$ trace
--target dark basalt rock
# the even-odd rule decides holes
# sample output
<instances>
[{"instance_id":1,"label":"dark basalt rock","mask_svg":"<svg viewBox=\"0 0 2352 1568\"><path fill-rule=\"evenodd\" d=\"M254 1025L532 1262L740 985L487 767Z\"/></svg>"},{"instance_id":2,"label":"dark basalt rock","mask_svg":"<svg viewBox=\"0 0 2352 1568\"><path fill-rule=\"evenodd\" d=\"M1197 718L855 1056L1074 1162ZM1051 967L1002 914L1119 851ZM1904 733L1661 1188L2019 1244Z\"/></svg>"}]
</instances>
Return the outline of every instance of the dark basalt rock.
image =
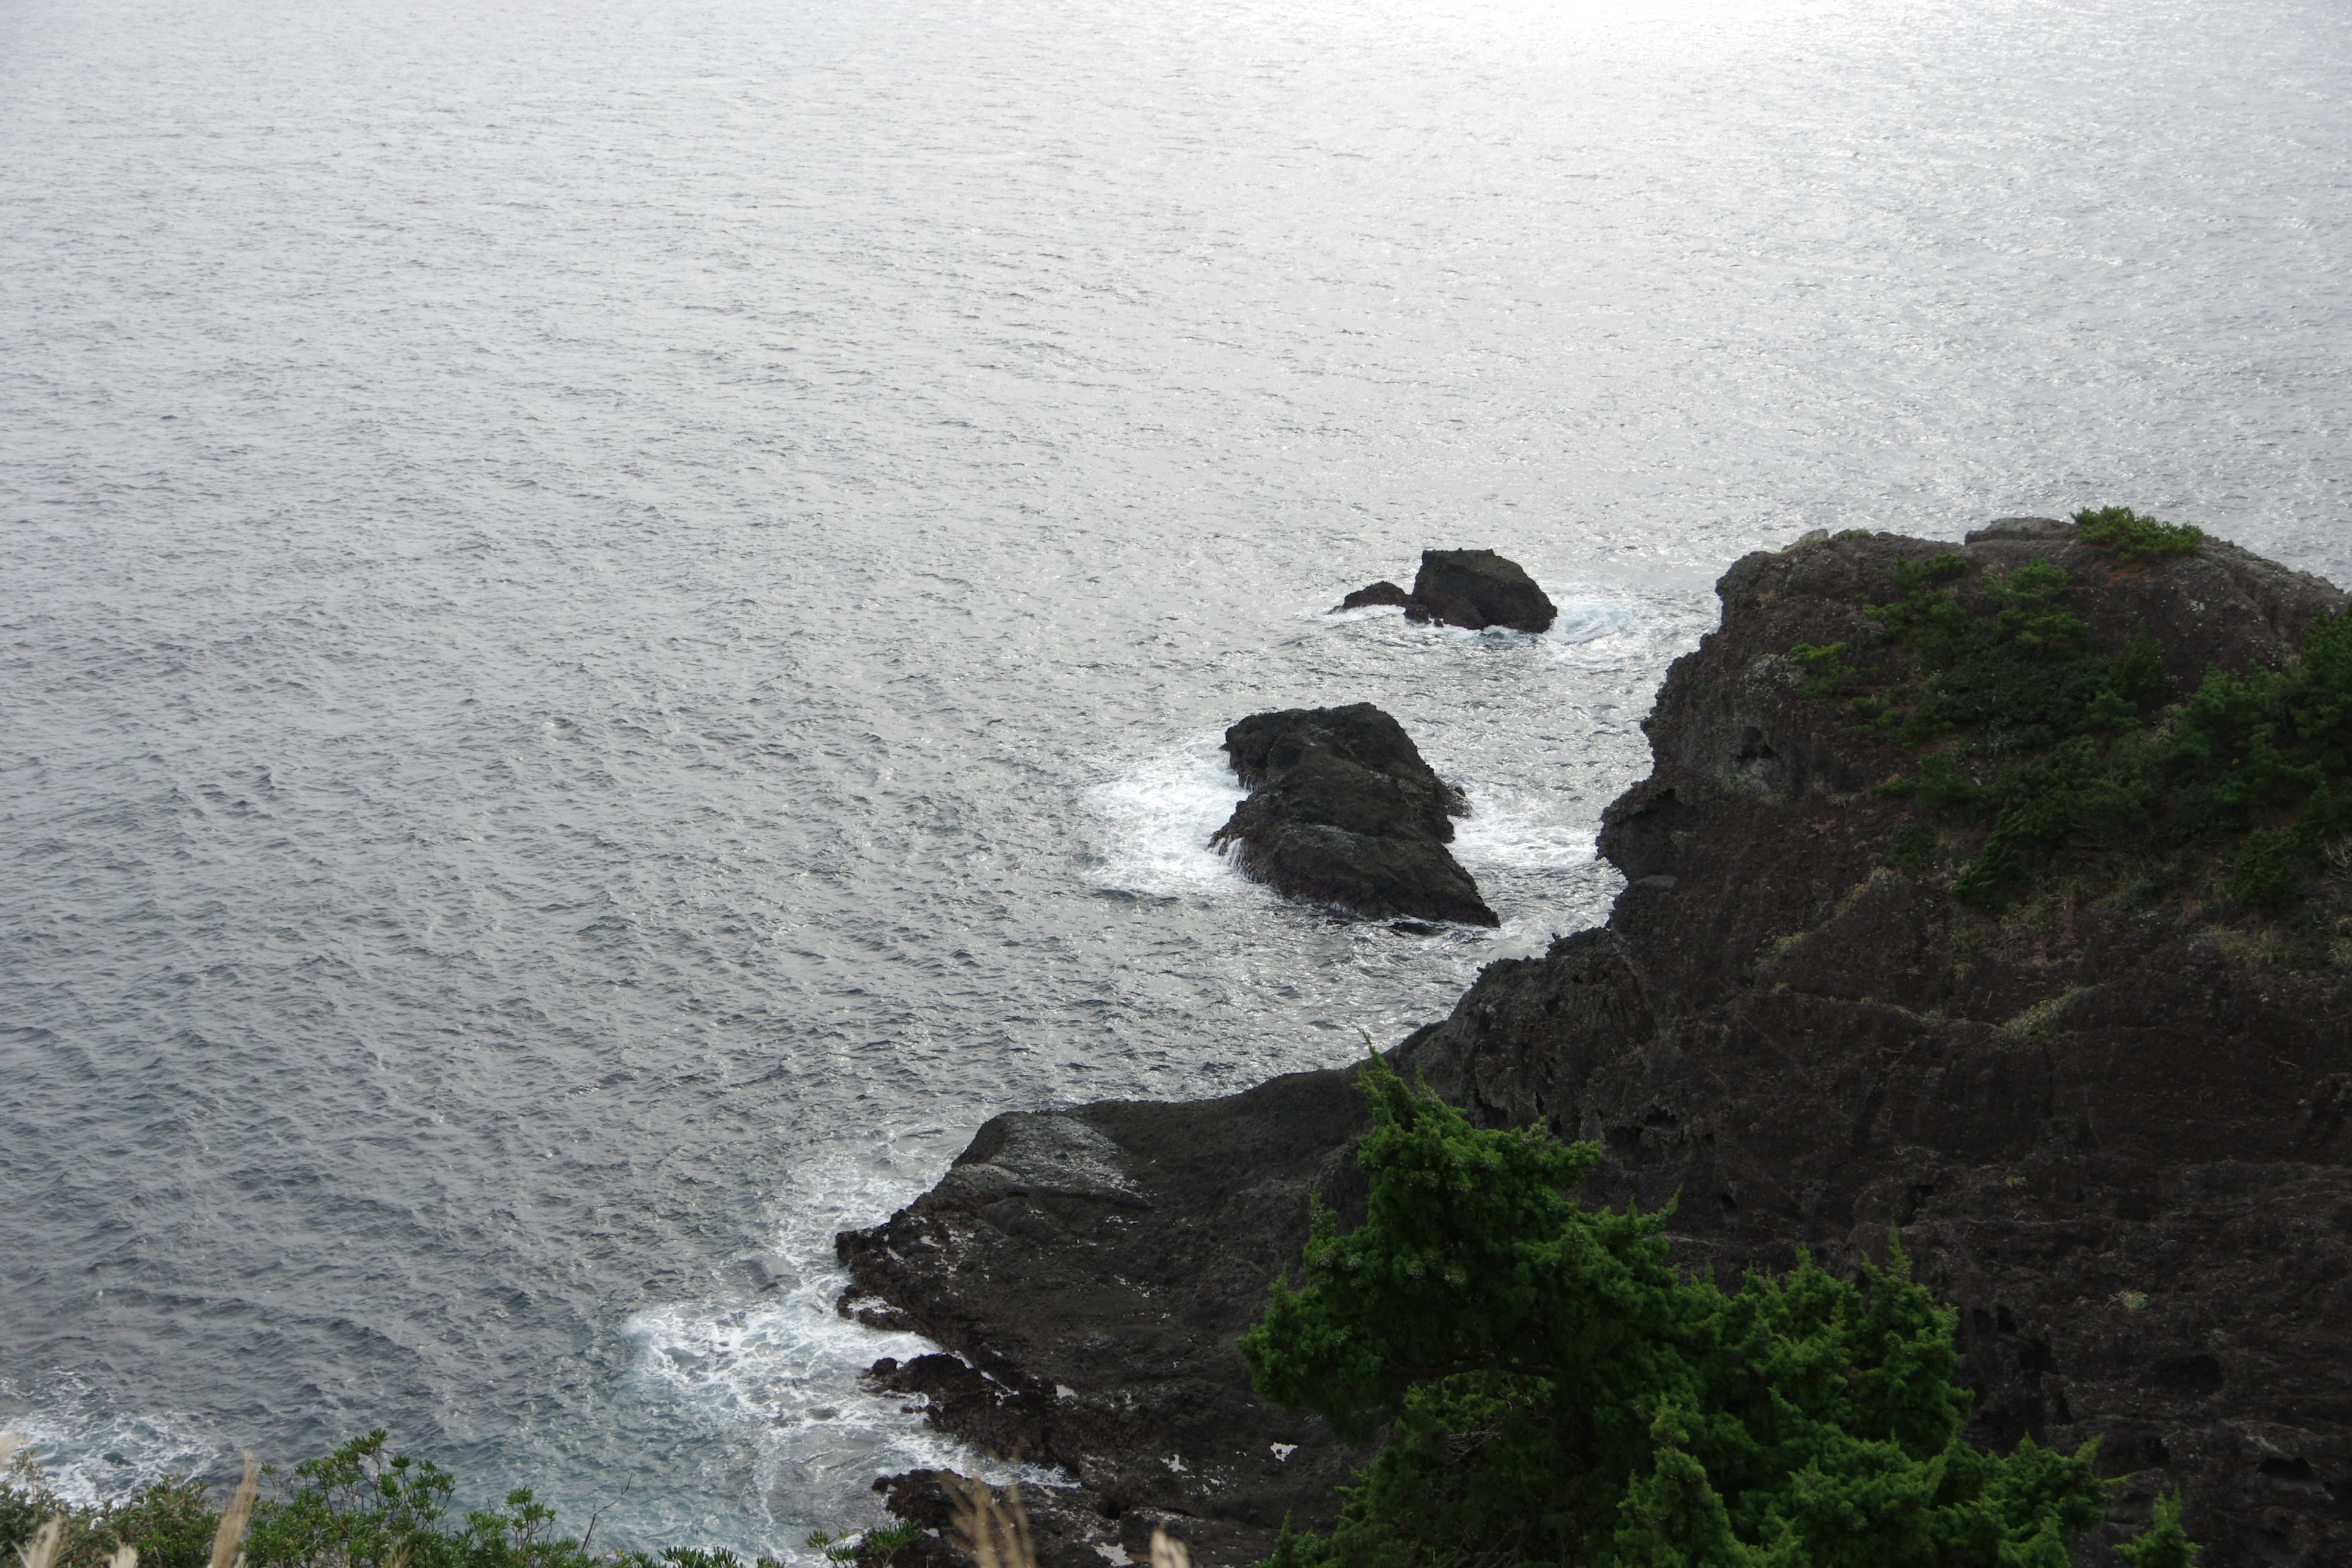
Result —
<instances>
[{"instance_id":1,"label":"dark basalt rock","mask_svg":"<svg viewBox=\"0 0 2352 1568\"><path fill-rule=\"evenodd\" d=\"M1369 703L1332 709L1284 710L1255 715L1228 729L1224 746L1239 778L1254 791L1210 840L1213 848L1238 843L1241 870L1288 896L1325 902L1370 918L1413 917L1494 927L1500 922L1446 847L1454 834L1451 818L1467 812L1462 795L1431 771L1396 720Z\"/></svg>"},{"instance_id":2,"label":"dark basalt rock","mask_svg":"<svg viewBox=\"0 0 2352 1568\"><path fill-rule=\"evenodd\" d=\"M1405 589L1391 582L1383 580L1348 594L1335 610L1342 611L1378 606L1412 606L1414 602Z\"/></svg>"},{"instance_id":3,"label":"dark basalt rock","mask_svg":"<svg viewBox=\"0 0 2352 1568\"><path fill-rule=\"evenodd\" d=\"M1396 1058L1488 1125L1538 1121L1604 1148L1588 1200L1676 1206L1669 1227L1681 1258L1727 1278L1747 1264L1785 1268L1801 1246L1839 1268L1900 1241L1920 1277L1955 1306L1979 1443L2102 1441L2100 1465L2122 1490L2081 1562L2104 1568L2162 1489L2184 1488L2205 1568L2340 1568L2352 1562L2352 996L2344 970L2273 967L2249 919L2222 910L2053 903L2048 915L1998 922L1960 910L1937 883L1880 864L1906 808L1869 792L1908 759L1892 741L1858 735L1832 703L1804 697L1786 649L1875 637L1859 609L1891 565L1955 547L1880 533L1748 556L1722 579L1723 626L1673 668L1648 723L1655 771L1609 810L1600 849L1629 879L1607 926L1487 967L1446 1019L1407 1038ZM1364 1113L1344 1071L1287 1077L1234 1098L1185 1105L1110 1104L992 1121L938 1188L888 1222L840 1242L857 1292L844 1310L919 1329L987 1374L985 1411L942 1381L932 1420L1001 1443L1016 1415L1025 1453L1067 1466L1080 1483L1058 1505L1102 1546L1124 1546L1129 1511L1181 1515L1206 1568L1262 1558L1285 1511L1305 1529L1327 1525L1351 1454L1310 1418L1256 1403L1233 1343L1305 1237L1307 1194L1319 1191L1353 1224L1363 1197L1350 1147ZM2207 668L2273 664L2342 593L2220 542L2167 563L2120 568L2058 522L2004 519L1960 548L1982 567L2053 559L2074 576L2073 606L2110 643L2145 629L2181 691Z\"/></svg>"},{"instance_id":4,"label":"dark basalt rock","mask_svg":"<svg viewBox=\"0 0 2352 1568\"><path fill-rule=\"evenodd\" d=\"M1337 1445L1318 1419L1257 1402L1234 1342L1261 1310L1268 1283L1304 1246L1311 1193L1360 1218L1365 1191L1350 1147L1370 1119L1341 1072L1282 1077L1237 1096L1182 1106L1114 1101L1056 1113L1009 1113L988 1121L937 1187L877 1227L842 1234L836 1247L855 1283L843 1312L915 1327L955 1354L876 1364L877 1385L927 1397L932 1425L996 1450L1065 1468L1080 1489L1028 1498L1033 1515L1049 1502L1055 1542L1121 1550L1145 1561L1152 1524L1167 1522L1204 1564L1243 1564L1266 1556L1286 1515L1302 1528L1328 1527L1336 1516L1336 1489L1370 1454ZM920 1498L891 1495L895 1511L934 1524Z\"/></svg>"},{"instance_id":5,"label":"dark basalt rock","mask_svg":"<svg viewBox=\"0 0 2352 1568\"><path fill-rule=\"evenodd\" d=\"M1339 612L1371 606L1402 605L1412 621L1433 621L1474 629L1501 626L1537 635L1549 628L1556 617L1555 606L1521 567L1489 550L1425 551L1411 594L1391 581L1380 581L1349 594L1335 609Z\"/></svg>"},{"instance_id":6,"label":"dark basalt rock","mask_svg":"<svg viewBox=\"0 0 2352 1568\"><path fill-rule=\"evenodd\" d=\"M1411 597L1438 621L1475 630L1498 626L1535 635L1549 629L1557 616L1554 605L1521 567L1487 549L1454 551L1424 551Z\"/></svg>"}]
</instances>

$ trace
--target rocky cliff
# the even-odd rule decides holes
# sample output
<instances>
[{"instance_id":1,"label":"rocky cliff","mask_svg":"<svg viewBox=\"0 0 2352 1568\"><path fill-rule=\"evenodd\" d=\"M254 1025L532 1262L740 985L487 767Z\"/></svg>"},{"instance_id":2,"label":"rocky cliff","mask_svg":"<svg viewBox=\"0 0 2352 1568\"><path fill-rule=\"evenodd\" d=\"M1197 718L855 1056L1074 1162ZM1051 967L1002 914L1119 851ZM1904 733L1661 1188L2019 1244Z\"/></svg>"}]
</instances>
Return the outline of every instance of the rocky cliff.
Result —
<instances>
[{"instance_id":1,"label":"rocky cliff","mask_svg":"<svg viewBox=\"0 0 2352 1568\"><path fill-rule=\"evenodd\" d=\"M2277 668L2345 595L2221 542L2155 558L2093 545L2070 524L2011 519L1954 545L1884 534L1822 539L1738 562L1722 580L1723 626L1673 668L1648 723L1655 771L1607 813L1600 849L1628 879L1609 924L1486 970L1447 1019L1406 1039L1397 1059L1491 1124L1538 1121L1606 1150L1590 1200L1677 1205L1671 1229L1691 1265L1784 1265L1801 1246L1841 1268L1899 1237L1923 1279L1956 1306L1979 1442L2100 1440L2118 1528L2143 1520L2159 1489L2184 1486L2208 1566L2352 1563L2352 1058L2345 981L2352 952L2352 857L2270 806L2199 830L2130 773L2209 671ZM879 1369L952 1430L1066 1466L1079 1481L1047 1510L1048 1555L1076 1568L1173 1519L1212 1565L1262 1555L1284 1514L1318 1525L1351 1462L1312 1420L1256 1403L1232 1342L1304 1237L1307 1193L1360 1202L1349 1146L1363 1122L1346 1073L1300 1074L1227 1100L1177 1106L1112 1104L992 1121L939 1187L884 1225L841 1238L856 1287L844 1310L925 1331L968 1361ZM1963 724L1969 683L2003 658L2025 672L2025 707L2074 680L2081 689L2049 723ZM2231 871L2263 833L2308 853L2289 897L2236 902ZM1985 874L1999 834L2025 851L1999 885ZM1936 624L1985 659L1927 658ZM2092 781L2062 798L2046 781L2063 763ZM894 1494L902 1512L934 1516L917 1480ZM2077 802L2057 831L2045 806Z\"/></svg>"}]
</instances>

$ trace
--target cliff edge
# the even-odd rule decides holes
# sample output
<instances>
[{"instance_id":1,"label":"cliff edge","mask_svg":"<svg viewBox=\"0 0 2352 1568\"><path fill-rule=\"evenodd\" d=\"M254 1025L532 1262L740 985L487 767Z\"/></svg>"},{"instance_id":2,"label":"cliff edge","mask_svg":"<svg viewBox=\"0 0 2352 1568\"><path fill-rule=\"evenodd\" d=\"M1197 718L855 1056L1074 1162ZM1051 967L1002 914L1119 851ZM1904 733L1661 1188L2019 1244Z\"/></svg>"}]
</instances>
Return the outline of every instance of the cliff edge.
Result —
<instances>
[{"instance_id":1,"label":"cliff edge","mask_svg":"<svg viewBox=\"0 0 2352 1568\"><path fill-rule=\"evenodd\" d=\"M1648 722L1655 769L1607 812L1599 848L1628 879L1608 924L1486 969L1446 1019L1407 1038L1395 1059L1489 1125L1540 1121L1606 1151L1587 1200L1676 1205L1670 1230L1692 1266L1785 1266L1801 1247L1838 1268L1901 1240L1921 1279L1955 1307L1979 1443L2101 1441L2117 1536L2179 1486L2208 1568L2352 1563L2352 809L2294 732L2344 717L2274 689L2314 629L2338 625L2343 593L2221 542L2107 535L2046 520L2005 520L1953 544L1881 534L1820 539L1738 562L1719 584L1723 625L1673 667ZM1078 1480L1042 1510L1044 1556L1061 1568L1133 1552L1165 1521L1211 1565L1262 1557L1284 1516L1319 1528L1354 1463L1314 1419L1257 1403L1233 1343L1305 1237L1308 1193L1360 1208L1351 1148L1365 1118L1347 1072L1297 1074L1229 1099L1182 1105L1114 1103L992 1120L937 1188L882 1225L840 1237L855 1284L844 1311L926 1333L960 1356L877 1368L952 1432L1066 1468ZM2264 700L2286 713L2239 756L2231 727ZM892 1493L902 1513L931 1517L918 1477Z\"/></svg>"}]
</instances>

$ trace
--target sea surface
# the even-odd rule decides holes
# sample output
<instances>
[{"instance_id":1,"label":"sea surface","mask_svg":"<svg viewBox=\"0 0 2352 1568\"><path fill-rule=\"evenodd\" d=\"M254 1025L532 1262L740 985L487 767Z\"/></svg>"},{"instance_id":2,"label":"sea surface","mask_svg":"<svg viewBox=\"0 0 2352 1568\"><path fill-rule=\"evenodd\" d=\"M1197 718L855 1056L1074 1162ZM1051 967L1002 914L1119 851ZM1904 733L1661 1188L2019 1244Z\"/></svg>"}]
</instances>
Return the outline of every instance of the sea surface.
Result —
<instances>
[{"instance_id":1,"label":"sea surface","mask_svg":"<svg viewBox=\"0 0 2352 1568\"><path fill-rule=\"evenodd\" d=\"M0 0L0 1412L78 1497L256 1456L286 1465L373 1426L460 1473L469 1501L529 1484L604 1544L711 1543L806 1558L804 1534L873 1520L877 1472L965 1457L855 1376L917 1343L840 1321L830 1237L918 1194L991 1113L1108 1097L1198 1097L1350 1058L1442 1014L1480 965L1602 919L1618 881L1591 849L1600 810L1646 765L1639 723L1667 663L1713 623L1712 581L1739 554L1825 527L1951 536L1996 516L2128 503L2352 581L2345 349L2352 341L2352 12L2336 0ZM1275 900L1203 847L1236 796L1216 743L1247 711L1364 700L1389 708L1475 805L1460 848L1505 925L1405 934ZM1327 609L1432 546L1501 549L1562 604L1549 635L1471 635Z\"/></svg>"}]
</instances>

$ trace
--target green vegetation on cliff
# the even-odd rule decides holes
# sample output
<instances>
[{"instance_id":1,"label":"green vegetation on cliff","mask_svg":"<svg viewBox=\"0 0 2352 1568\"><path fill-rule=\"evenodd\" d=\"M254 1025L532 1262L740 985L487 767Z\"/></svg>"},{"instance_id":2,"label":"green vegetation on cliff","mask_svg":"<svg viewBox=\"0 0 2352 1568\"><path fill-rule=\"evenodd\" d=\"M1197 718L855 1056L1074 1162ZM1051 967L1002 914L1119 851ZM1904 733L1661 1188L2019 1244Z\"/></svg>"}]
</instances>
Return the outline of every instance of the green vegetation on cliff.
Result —
<instances>
[{"instance_id":1,"label":"green vegetation on cliff","mask_svg":"<svg viewBox=\"0 0 2352 1568\"><path fill-rule=\"evenodd\" d=\"M1987 574L1958 553L1896 564L1862 613L1885 634L1875 648L1801 644L1788 650L1807 696L1844 701L1858 731L1893 739L1919 755L1916 766L1882 790L1916 802L1922 815L1891 846L1887 864L1918 876L1936 868L1936 826L1986 833L1951 880L1955 898L1991 912L2054 877L2073 877L2095 895L2116 893L2141 900L2220 894L2275 917L2298 911L2315 879L2352 847L2352 614L2316 623L2282 669L2209 670L2196 690L2176 702L2157 649L2142 637L2117 647L2095 646L2088 624L2069 606L2070 575L2046 560ZM2202 532L2110 509L2077 515L2084 540L2135 569L2195 553ZM2299 962L2327 963L2338 934L2333 911L2306 910Z\"/></svg>"},{"instance_id":2,"label":"green vegetation on cliff","mask_svg":"<svg viewBox=\"0 0 2352 1568\"><path fill-rule=\"evenodd\" d=\"M2083 540L2124 563L2132 564L2193 554L2203 541L2203 531L2193 525L2166 523L2151 517L2141 517L2130 508L2116 507L2077 511L2073 520L2080 528Z\"/></svg>"},{"instance_id":3,"label":"green vegetation on cliff","mask_svg":"<svg viewBox=\"0 0 2352 1568\"><path fill-rule=\"evenodd\" d=\"M1654 1568L1769 1564L1786 1568L2067 1568L2077 1536L2100 1518L2109 1489L2094 1476L2092 1446L2070 1457L2026 1441L2006 1458L1974 1449L1960 1436L1971 1398L1954 1385L1953 1316L1910 1279L1901 1255L1850 1285L1805 1259L1783 1278L1751 1272L1734 1292L1675 1269L1656 1215L1587 1208L1568 1194L1600 1160L1591 1143L1562 1144L1539 1127L1486 1131L1374 1058L1361 1076L1377 1123L1358 1153L1371 1184L1367 1223L1346 1234L1318 1207L1299 1286L1277 1280L1266 1315L1241 1343L1262 1396L1323 1415L1343 1436L1389 1436L1327 1537L1285 1532L1274 1568ZM2167 1541L2151 1535L2140 1562L2171 1563Z\"/></svg>"}]
</instances>

